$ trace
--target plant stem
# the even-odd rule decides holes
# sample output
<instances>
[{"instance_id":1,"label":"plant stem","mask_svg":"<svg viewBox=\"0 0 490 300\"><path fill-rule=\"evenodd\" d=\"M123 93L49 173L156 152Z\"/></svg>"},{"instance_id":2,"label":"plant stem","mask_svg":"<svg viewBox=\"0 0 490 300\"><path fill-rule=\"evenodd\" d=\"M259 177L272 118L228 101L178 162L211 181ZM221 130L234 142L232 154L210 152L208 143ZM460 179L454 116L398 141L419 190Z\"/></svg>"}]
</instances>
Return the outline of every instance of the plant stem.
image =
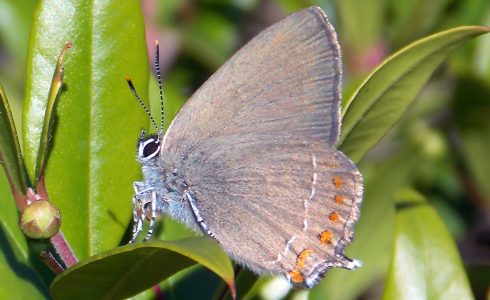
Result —
<instances>
[{"instance_id":1,"label":"plant stem","mask_svg":"<svg viewBox=\"0 0 490 300\"><path fill-rule=\"evenodd\" d=\"M76 264L78 261L71 248L60 231L59 233L54 236L50 239L51 242L53 247L67 268L68 268Z\"/></svg>"},{"instance_id":2,"label":"plant stem","mask_svg":"<svg viewBox=\"0 0 490 300\"><path fill-rule=\"evenodd\" d=\"M42 251L44 252L41 252L39 256L40 256L41 261L47 265L55 274L59 274L63 272L65 270L64 269L50 252L46 251Z\"/></svg>"}]
</instances>

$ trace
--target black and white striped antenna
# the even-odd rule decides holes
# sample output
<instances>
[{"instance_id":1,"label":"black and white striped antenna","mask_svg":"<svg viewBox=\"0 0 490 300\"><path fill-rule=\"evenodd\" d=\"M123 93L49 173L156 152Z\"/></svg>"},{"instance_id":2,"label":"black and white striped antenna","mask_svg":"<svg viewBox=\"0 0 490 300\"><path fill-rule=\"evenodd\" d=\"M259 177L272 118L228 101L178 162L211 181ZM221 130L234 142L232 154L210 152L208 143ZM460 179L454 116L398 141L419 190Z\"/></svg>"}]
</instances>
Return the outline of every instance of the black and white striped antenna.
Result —
<instances>
[{"instance_id":1,"label":"black and white striped antenna","mask_svg":"<svg viewBox=\"0 0 490 300\"><path fill-rule=\"evenodd\" d=\"M156 70L158 84L159 88L160 98L161 120L160 128L157 124L155 120L147 106L142 100L138 94L130 78L126 76L126 80L131 91L150 119L153 126L156 129L158 136L159 141L162 138L164 129L164 107L163 88L160 69L159 64L159 44L156 39L155 44L154 66Z\"/></svg>"},{"instance_id":2,"label":"black and white striped antenna","mask_svg":"<svg viewBox=\"0 0 490 300\"><path fill-rule=\"evenodd\" d=\"M158 40L155 40L155 49L154 62L154 66L156 71L158 84L159 88L160 103L161 115L161 121L159 135L163 134L164 126L164 106L163 89L161 75L159 63L159 44Z\"/></svg>"}]
</instances>

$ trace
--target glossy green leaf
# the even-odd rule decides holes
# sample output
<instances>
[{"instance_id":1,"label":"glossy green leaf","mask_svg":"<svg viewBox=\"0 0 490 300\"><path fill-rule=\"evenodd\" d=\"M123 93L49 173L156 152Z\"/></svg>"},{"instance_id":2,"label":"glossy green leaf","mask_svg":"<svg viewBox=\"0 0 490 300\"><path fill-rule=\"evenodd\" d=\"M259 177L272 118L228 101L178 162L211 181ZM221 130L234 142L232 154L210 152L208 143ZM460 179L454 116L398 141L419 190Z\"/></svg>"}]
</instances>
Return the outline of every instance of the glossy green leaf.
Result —
<instances>
[{"instance_id":1,"label":"glossy green leaf","mask_svg":"<svg viewBox=\"0 0 490 300\"><path fill-rule=\"evenodd\" d=\"M343 152L354 161L359 161L388 131L401 116L433 72L447 56L451 51L470 39L490 31L490 27L476 26L468 26L453 29L438 33L418 41L402 49L390 57L374 71L368 77L349 101L343 117L343 125L338 145Z\"/></svg>"},{"instance_id":2,"label":"glossy green leaf","mask_svg":"<svg viewBox=\"0 0 490 300\"><path fill-rule=\"evenodd\" d=\"M51 139L46 172L46 184L50 199L60 209L63 221L61 229L78 258L82 259L118 245L127 227L131 214L132 182L139 179L139 167L135 160L135 146L140 130L147 125L148 118L134 99L125 82L125 76L130 76L143 99L147 99L148 74L149 74L143 19L138 1L124 1L94 0L90 1L57 0L41 2L36 13L31 33L27 72L23 125L23 144L26 163L31 179L34 174L49 88L59 52L68 40L74 44L64 58L64 87L57 103L56 116Z\"/></svg>"},{"instance_id":3,"label":"glossy green leaf","mask_svg":"<svg viewBox=\"0 0 490 300\"><path fill-rule=\"evenodd\" d=\"M8 178L12 189L17 195L19 197L25 193L27 185L26 181L27 175L25 169L24 164L20 150L19 142L16 129L7 98L2 86L0 84L0 159L0 163Z\"/></svg>"},{"instance_id":4,"label":"glossy green leaf","mask_svg":"<svg viewBox=\"0 0 490 300\"><path fill-rule=\"evenodd\" d=\"M391 268L384 291L383 299L467 299L474 299L467 278L455 244L446 227L434 209L427 204L422 196L412 190L407 189L399 192L396 197L397 212L396 217L396 229L394 254L392 258Z\"/></svg>"},{"instance_id":5,"label":"glossy green leaf","mask_svg":"<svg viewBox=\"0 0 490 300\"><path fill-rule=\"evenodd\" d=\"M89 258L69 269L55 279L51 287L52 294L55 299L122 299L133 295L146 289L180 271L193 265L198 262L218 275L229 285L233 285L233 269L231 263L224 252L211 238L199 237L173 242L158 241L132 244L117 248Z\"/></svg>"}]
</instances>

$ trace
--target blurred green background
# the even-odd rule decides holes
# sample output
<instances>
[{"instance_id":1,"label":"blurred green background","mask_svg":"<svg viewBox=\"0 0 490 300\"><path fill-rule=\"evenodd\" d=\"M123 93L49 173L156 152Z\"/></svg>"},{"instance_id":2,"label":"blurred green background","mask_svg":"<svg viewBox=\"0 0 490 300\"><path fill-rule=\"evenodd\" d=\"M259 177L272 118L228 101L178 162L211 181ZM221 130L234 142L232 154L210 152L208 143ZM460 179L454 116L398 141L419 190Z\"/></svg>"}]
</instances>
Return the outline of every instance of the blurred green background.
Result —
<instances>
[{"instance_id":1,"label":"blurred green background","mask_svg":"<svg viewBox=\"0 0 490 300\"><path fill-rule=\"evenodd\" d=\"M476 299L490 299L490 37L483 36L459 49L439 68L401 121L363 161L360 166L366 182L366 199L386 196L386 190L395 190L408 184L424 195L437 210L457 242ZM343 52L344 70L344 98L348 98L364 77L368 74L391 53L420 38L439 31L461 25L490 25L490 2L486 0L412 0L347 0L337 1L263 0L146 0L141 3L145 15L149 57L153 57L153 40L160 40L161 64L168 111L167 123L192 92L197 88L242 45L264 28L292 12L311 5L321 6L337 30ZM7 92L19 131L24 83L24 76L29 30L37 0L0 0L0 81ZM352 248L376 249L369 255L376 257L377 267L371 267L370 278L355 287L349 297L375 300L380 296L390 260L391 228L378 229L383 227L382 220L377 220L378 232L370 242L382 246L376 247L352 244ZM258 297L280 298L281 288L265 284ZM382 204L368 209L379 210L387 216L392 214ZM152 100L157 99L158 93L154 83L150 91ZM296 293L285 297L304 297L304 293ZM359 226L366 226L368 222L361 219Z\"/></svg>"}]
</instances>

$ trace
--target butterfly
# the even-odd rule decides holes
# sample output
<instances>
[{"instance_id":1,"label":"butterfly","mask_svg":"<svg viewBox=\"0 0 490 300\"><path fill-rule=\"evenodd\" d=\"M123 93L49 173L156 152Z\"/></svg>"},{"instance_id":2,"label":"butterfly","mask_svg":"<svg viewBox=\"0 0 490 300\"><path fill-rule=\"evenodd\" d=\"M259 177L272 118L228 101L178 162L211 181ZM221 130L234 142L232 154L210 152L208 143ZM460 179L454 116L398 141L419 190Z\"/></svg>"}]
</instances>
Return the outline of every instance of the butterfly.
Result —
<instances>
[{"instance_id":1,"label":"butterfly","mask_svg":"<svg viewBox=\"0 0 490 300\"><path fill-rule=\"evenodd\" d=\"M340 106L342 79L341 53L335 32L323 11L317 7L311 7L293 14L263 31L241 49L199 88L178 113L164 135L162 126L158 127L128 79L131 90L146 110L157 130L157 135L148 135L143 131L138 142L137 159L142 166L144 181L134 183L133 212L134 223L132 243L142 230L145 217L151 220L147 236L151 237L155 216L165 214L195 230L213 237L233 259L258 274L274 274L283 276L297 287L313 288L329 269L335 267L354 269L360 266L360 262L346 257L343 249L353 240L353 228L359 217L363 191L362 177L354 163L334 147L339 137L341 119ZM162 94L157 45L155 59L160 88Z\"/></svg>"}]
</instances>

